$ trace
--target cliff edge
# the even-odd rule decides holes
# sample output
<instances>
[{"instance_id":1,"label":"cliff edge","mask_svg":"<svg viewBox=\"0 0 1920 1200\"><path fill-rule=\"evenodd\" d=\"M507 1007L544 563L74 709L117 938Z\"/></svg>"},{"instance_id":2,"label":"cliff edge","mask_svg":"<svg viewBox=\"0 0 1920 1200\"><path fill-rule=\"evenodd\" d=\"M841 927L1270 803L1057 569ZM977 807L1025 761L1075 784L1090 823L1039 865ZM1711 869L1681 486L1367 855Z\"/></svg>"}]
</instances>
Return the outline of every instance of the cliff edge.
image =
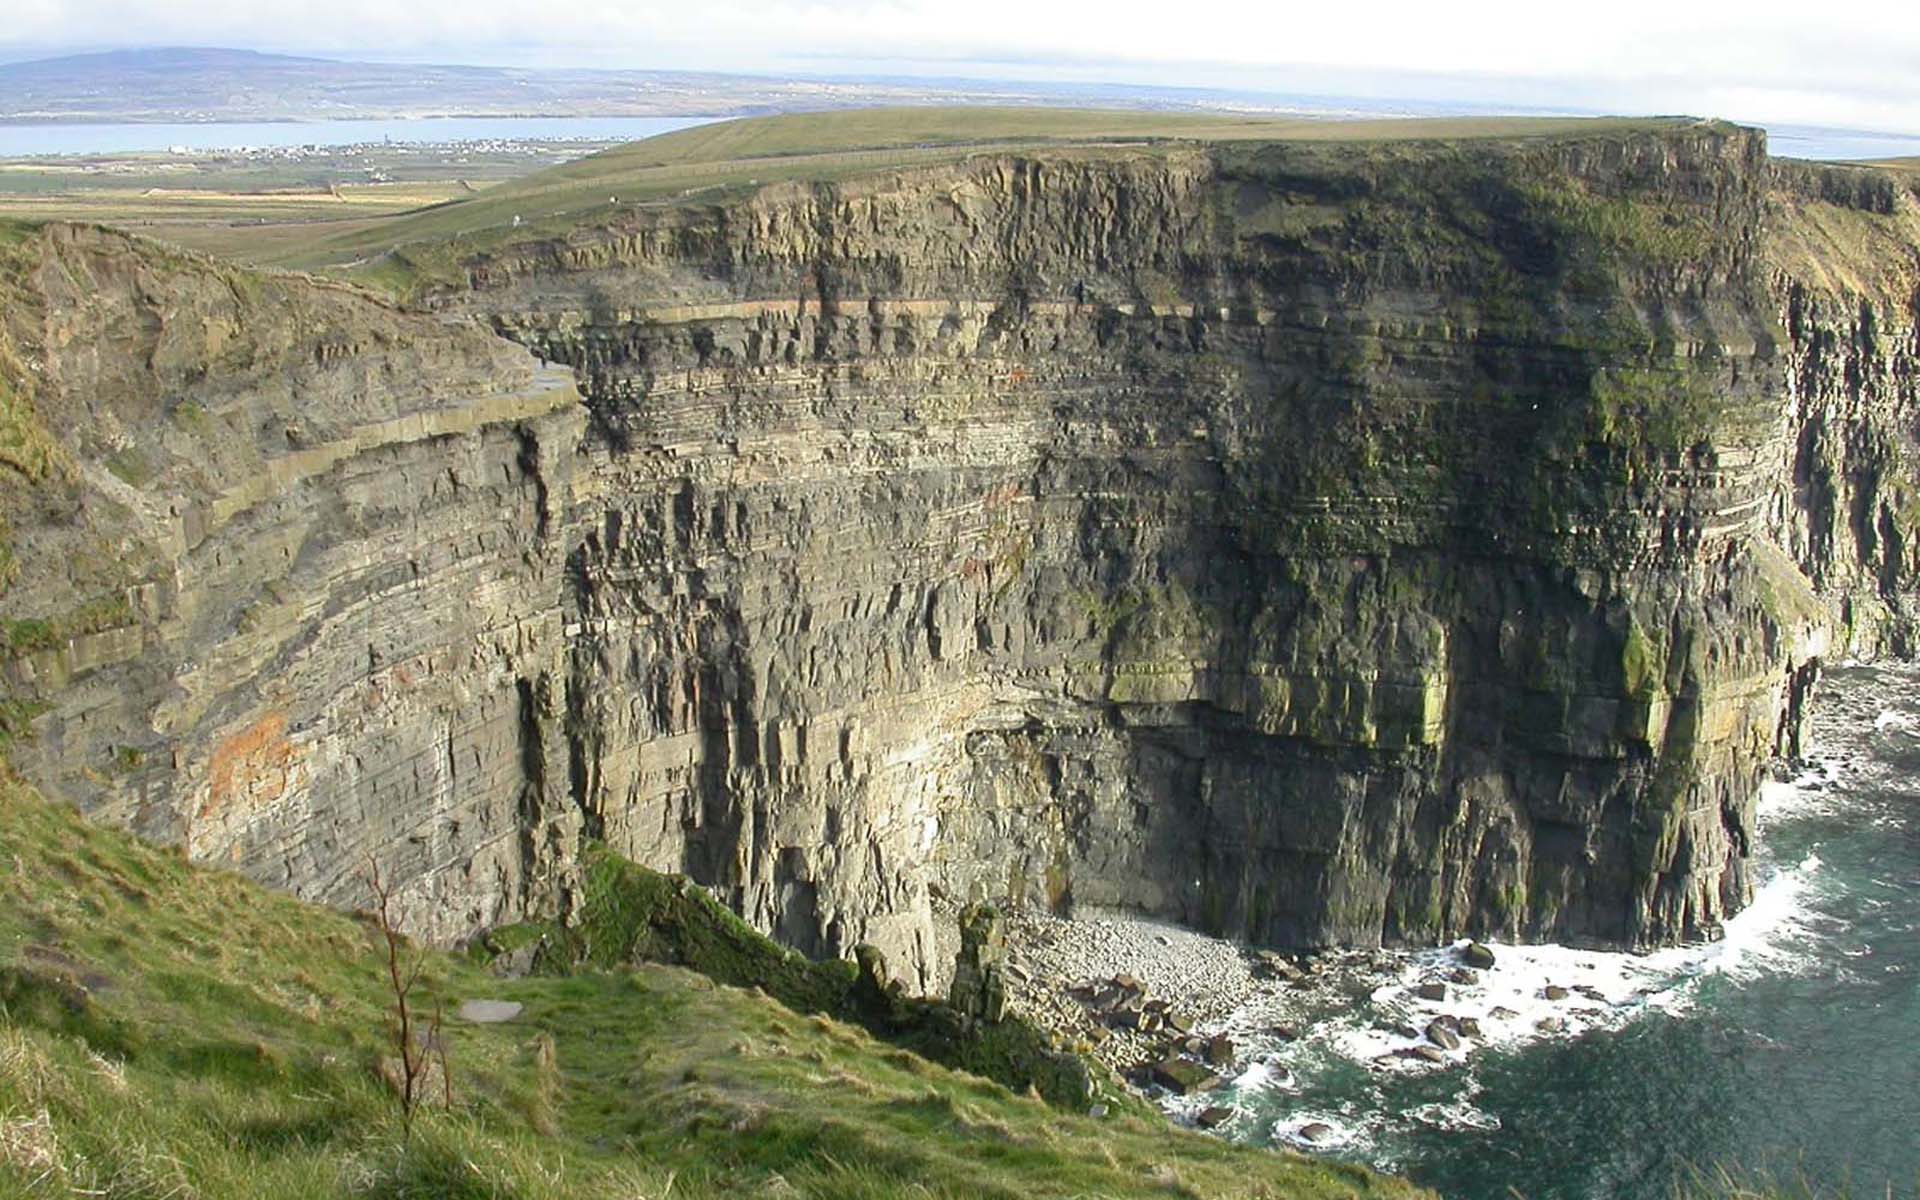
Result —
<instances>
[{"instance_id":1,"label":"cliff edge","mask_svg":"<svg viewBox=\"0 0 1920 1200\"><path fill-rule=\"evenodd\" d=\"M400 881L413 925L440 939L570 907L585 843L711 885L758 926L815 955L876 943L923 988L940 984L930 895L1131 908L1266 944L1425 942L1461 934L1643 946L1708 935L1747 898L1754 801L1769 760L1792 750L1821 657L1910 648L1914 553L1915 196L1886 173L1772 163L1757 131L1686 120L1342 139L1087 129L1056 145L940 143L799 153L791 139L832 116L745 124L675 161L655 140L393 225L361 274L407 293L405 309L342 285L238 271L95 231L56 227L8 235L10 408L46 465L6 473L14 575L7 592L10 755L49 792L307 897L342 902L368 854Z\"/></svg>"}]
</instances>

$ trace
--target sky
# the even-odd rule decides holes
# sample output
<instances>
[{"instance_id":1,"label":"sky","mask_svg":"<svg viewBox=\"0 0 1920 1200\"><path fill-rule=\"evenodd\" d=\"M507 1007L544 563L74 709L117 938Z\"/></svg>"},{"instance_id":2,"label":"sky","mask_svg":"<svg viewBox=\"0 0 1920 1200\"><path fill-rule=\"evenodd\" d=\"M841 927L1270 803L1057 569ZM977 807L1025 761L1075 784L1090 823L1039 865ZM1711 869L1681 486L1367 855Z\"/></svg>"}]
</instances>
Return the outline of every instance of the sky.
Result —
<instances>
[{"instance_id":1,"label":"sky","mask_svg":"<svg viewBox=\"0 0 1920 1200\"><path fill-rule=\"evenodd\" d=\"M1436 3L1247 0L576 0L544 5L521 0L5 0L7 19L0 23L0 60L83 50L188 44L402 61L713 70L777 74L941 75L1179 85L1637 113L1677 113L1920 133L1920 0L1848 0L1831 8L1801 0L1619 0L1566 6L1549 0Z\"/></svg>"}]
</instances>

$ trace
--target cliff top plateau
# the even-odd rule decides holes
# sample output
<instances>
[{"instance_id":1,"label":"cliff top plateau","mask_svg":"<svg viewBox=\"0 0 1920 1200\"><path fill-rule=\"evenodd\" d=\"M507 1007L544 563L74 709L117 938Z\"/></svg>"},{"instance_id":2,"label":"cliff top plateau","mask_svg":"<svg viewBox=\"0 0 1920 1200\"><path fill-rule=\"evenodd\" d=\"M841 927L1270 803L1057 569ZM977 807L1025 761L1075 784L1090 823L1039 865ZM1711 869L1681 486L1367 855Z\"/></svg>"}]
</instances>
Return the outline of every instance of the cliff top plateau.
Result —
<instances>
[{"instance_id":1,"label":"cliff top plateau","mask_svg":"<svg viewBox=\"0 0 1920 1200\"><path fill-rule=\"evenodd\" d=\"M367 261L393 246L408 246L411 259L425 258L432 243L450 241L473 248L606 220L610 209L727 203L775 182L826 183L953 162L981 153L1104 158L1174 154L1220 143L1424 144L1434 149L1466 142L1507 143L1723 126L1690 118L1560 118L1488 117L1337 120L1218 116L1076 109L913 106L751 118L710 124L654 137L523 178L474 196L387 221L360 224L292 247L275 238L259 251L244 230L235 230L235 246L277 265L319 268L355 268L372 282L392 281Z\"/></svg>"}]
</instances>

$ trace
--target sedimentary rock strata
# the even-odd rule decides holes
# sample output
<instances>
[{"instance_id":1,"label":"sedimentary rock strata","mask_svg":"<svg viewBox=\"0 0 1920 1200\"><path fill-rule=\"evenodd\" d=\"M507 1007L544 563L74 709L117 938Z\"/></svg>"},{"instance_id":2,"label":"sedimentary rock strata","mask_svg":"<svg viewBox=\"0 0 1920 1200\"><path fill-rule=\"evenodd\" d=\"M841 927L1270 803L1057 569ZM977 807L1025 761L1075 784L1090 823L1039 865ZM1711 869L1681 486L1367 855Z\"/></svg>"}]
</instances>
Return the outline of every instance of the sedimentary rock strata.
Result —
<instances>
[{"instance_id":1,"label":"sedimentary rock strata","mask_svg":"<svg viewBox=\"0 0 1920 1200\"><path fill-rule=\"evenodd\" d=\"M733 202L624 210L565 238L499 246L408 313L339 287L167 259L114 235L50 229L21 249L15 341L60 463L42 482L9 481L17 570L8 615L40 617L125 598L98 628L18 649L5 670L36 734L14 761L83 807L304 894L351 904L368 854L400 882L415 927L448 940L521 913L564 910L583 839L717 888L755 924L816 955L872 941L920 988L942 985L931 897L1128 908L1271 945L1436 941L1459 933L1647 945L1707 934L1745 900L1754 797L1768 758L1792 747L1821 656L1905 646L1914 569L1915 198L1896 187L1768 161L1758 133L1711 125L1508 143L1223 146L1005 154L818 185L774 184ZM108 563L79 583L84 541Z\"/></svg>"}]
</instances>

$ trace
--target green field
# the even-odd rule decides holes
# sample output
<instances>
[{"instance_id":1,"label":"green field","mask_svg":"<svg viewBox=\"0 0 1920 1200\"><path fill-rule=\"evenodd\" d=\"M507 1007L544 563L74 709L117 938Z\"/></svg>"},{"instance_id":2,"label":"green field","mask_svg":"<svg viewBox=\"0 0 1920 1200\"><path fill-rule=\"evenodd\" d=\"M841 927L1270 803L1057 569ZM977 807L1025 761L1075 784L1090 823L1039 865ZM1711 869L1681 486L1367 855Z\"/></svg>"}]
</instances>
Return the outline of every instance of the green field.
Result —
<instances>
[{"instance_id":1,"label":"green field","mask_svg":"<svg viewBox=\"0 0 1920 1200\"><path fill-rule=\"evenodd\" d=\"M213 156L183 164L159 155L81 164L41 161L0 164L0 217L87 220L131 228L193 248L259 265L368 274L370 281L396 283L395 276L447 274L455 262L478 250L616 216L621 209L718 201L776 182L837 180L952 161L985 151L1045 152L1055 155L1162 155L1205 143L1228 141L1361 142L1517 139L1611 133L1686 124L1684 119L1478 118L1382 120L1285 119L1040 108L908 107L757 118L697 126L550 166L553 156L510 156L484 163L399 151L311 164L270 164ZM410 272L380 271L378 261L404 247ZM357 182L370 167L394 178L390 183Z\"/></svg>"},{"instance_id":2,"label":"green field","mask_svg":"<svg viewBox=\"0 0 1920 1200\"><path fill-rule=\"evenodd\" d=\"M402 247L415 267L431 271L476 250L609 217L624 207L713 202L776 182L828 181L949 162L980 152L1046 152L1053 155L1165 154L1206 143L1236 141L1353 142L1496 140L1608 133L1686 124L1684 120L1513 118L1337 121L1305 119L1267 119L1031 108L897 108L771 117L705 125L633 143L500 185L486 193L368 227L330 233L282 261L287 265L322 270L363 263Z\"/></svg>"},{"instance_id":3,"label":"green field","mask_svg":"<svg viewBox=\"0 0 1920 1200\"><path fill-rule=\"evenodd\" d=\"M182 245L248 260L281 258L323 234L359 229L369 221L475 195L488 187L603 149L607 144L530 141L522 143L432 146L397 145L45 157L0 159L0 219L87 221L121 227Z\"/></svg>"}]
</instances>

